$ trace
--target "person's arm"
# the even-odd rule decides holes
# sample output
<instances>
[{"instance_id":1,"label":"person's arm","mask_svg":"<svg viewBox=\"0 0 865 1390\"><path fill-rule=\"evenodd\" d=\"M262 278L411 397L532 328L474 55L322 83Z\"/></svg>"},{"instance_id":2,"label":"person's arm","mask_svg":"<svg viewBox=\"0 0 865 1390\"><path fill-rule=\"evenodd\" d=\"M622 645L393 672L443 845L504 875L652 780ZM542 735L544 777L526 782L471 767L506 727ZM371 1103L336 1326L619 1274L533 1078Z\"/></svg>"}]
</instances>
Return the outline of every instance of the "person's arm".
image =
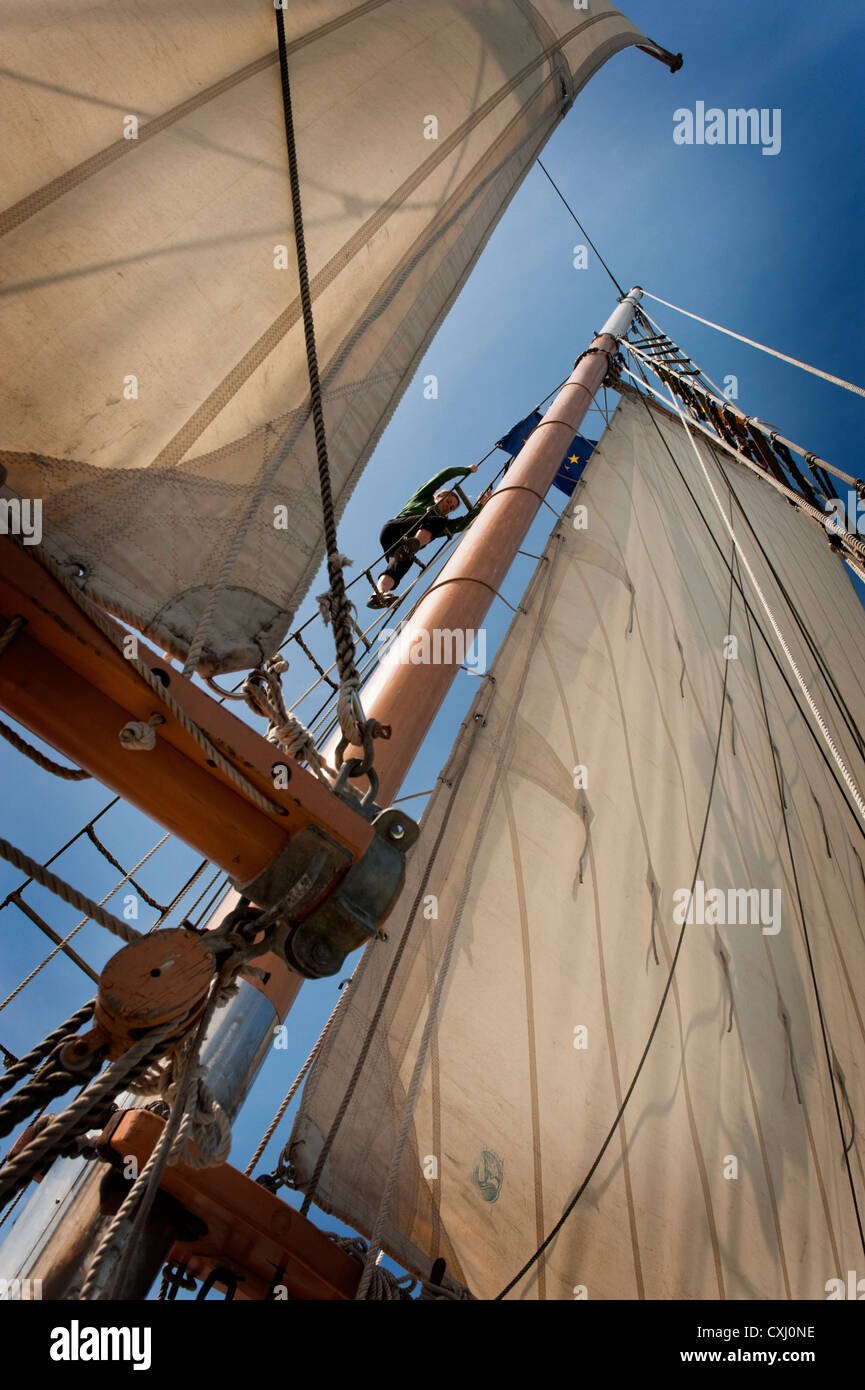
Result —
<instances>
[{"instance_id":1,"label":"person's arm","mask_svg":"<svg viewBox=\"0 0 865 1390\"><path fill-rule=\"evenodd\" d=\"M460 533L468 527L480 512L492 494L492 488L488 488L482 495L468 513L463 517L452 520L448 519L448 525L450 530L454 533Z\"/></svg>"},{"instance_id":2,"label":"person's arm","mask_svg":"<svg viewBox=\"0 0 865 1390\"><path fill-rule=\"evenodd\" d=\"M416 492L409 500L404 508L398 515L402 516L425 511L432 505L435 493L442 487L445 482L455 477L466 476L475 469L452 468L442 470L420 488Z\"/></svg>"}]
</instances>

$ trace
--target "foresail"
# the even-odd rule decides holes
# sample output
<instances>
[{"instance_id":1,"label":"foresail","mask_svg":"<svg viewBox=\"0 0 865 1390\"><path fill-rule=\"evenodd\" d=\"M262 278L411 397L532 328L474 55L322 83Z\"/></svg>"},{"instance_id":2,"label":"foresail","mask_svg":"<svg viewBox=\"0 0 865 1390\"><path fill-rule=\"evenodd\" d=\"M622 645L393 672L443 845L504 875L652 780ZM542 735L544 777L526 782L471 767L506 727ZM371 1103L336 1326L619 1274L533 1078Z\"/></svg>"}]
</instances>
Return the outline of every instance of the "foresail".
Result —
<instances>
[{"instance_id":1,"label":"foresail","mask_svg":"<svg viewBox=\"0 0 865 1390\"><path fill-rule=\"evenodd\" d=\"M15 493L42 499L45 546L51 556L82 574L86 590L174 651L185 652L232 548L238 551L205 636L201 669L227 670L256 664L277 646L323 555L321 512L291 218L274 8L269 0L158 0L54 6L50 18L23 0L4 7L2 184L11 202L0 218L5 263L1 458ZM606 0L581 9L547 0L364 0L294 1L283 9L334 496L341 511L425 349L515 190L582 85L610 55L644 37Z\"/></svg>"},{"instance_id":2,"label":"foresail","mask_svg":"<svg viewBox=\"0 0 865 1390\"><path fill-rule=\"evenodd\" d=\"M818 1299L862 1259L850 1180L862 1205L863 1044L865 857L862 823L744 569L733 565L755 614L749 618L731 575L732 544L690 442L678 423L625 396L552 537L524 602L464 725L425 815L403 902L366 958L312 1071L292 1136L291 1159L301 1187L321 1168L314 1198L425 1278L440 1255L452 1279L486 1300L504 1291L580 1194L558 1233L506 1296L512 1299ZM699 451L799 671L845 765L861 787L864 760L829 691L815 651L827 662L854 727L865 724L859 675L865 656L865 615L823 533L733 460L720 467L704 442ZM816 643L809 649L792 608ZM736 510L733 488L756 533ZM683 920L696 874L690 921Z\"/></svg>"}]
</instances>

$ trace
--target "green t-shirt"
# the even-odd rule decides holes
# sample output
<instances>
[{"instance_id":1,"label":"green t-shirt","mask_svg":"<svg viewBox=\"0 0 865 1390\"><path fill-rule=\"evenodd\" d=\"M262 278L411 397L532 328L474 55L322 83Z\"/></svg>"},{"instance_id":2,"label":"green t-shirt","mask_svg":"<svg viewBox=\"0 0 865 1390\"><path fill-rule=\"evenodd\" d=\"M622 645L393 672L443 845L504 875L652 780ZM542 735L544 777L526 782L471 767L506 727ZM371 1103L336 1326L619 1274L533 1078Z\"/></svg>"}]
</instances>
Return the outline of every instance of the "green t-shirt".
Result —
<instances>
[{"instance_id":1,"label":"green t-shirt","mask_svg":"<svg viewBox=\"0 0 865 1390\"><path fill-rule=\"evenodd\" d=\"M434 504L434 495L450 480L467 476L472 470L460 468L443 469L414 493L401 511L396 514L396 519L427 512ZM479 512L480 507L477 503L465 516L459 518L447 517L446 522L450 531L456 533L465 529Z\"/></svg>"}]
</instances>

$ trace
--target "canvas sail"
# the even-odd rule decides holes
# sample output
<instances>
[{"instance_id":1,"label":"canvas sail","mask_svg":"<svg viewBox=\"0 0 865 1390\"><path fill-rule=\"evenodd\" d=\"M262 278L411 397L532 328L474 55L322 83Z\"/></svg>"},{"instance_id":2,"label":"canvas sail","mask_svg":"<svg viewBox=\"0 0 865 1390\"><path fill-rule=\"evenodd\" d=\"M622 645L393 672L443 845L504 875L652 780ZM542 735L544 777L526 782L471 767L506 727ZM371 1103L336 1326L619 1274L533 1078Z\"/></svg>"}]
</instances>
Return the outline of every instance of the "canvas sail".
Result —
<instances>
[{"instance_id":1,"label":"canvas sail","mask_svg":"<svg viewBox=\"0 0 865 1390\"><path fill-rule=\"evenodd\" d=\"M24 0L4 6L2 184L9 203L0 219L4 258L1 459L14 493L42 499L46 551L83 578L85 590L173 650L185 652L232 545L243 540L206 636L200 668L218 671L254 665L276 648L321 559L323 543L292 230L274 10L271 0L107 0L82 6L66 0L46 13ZM548 0L314 0L292 0L284 15L334 495L341 511L425 349L509 200L579 89L610 55L645 38L606 0L578 8Z\"/></svg>"},{"instance_id":2,"label":"canvas sail","mask_svg":"<svg viewBox=\"0 0 865 1390\"><path fill-rule=\"evenodd\" d=\"M553 1242L507 1297L514 1299L818 1299L862 1259L843 1150L862 1202L865 849L861 829L806 728L802 695L794 699L758 635L755 640L771 735L767 731L745 609L736 592L729 621L731 543L682 426L625 397L549 542L530 589L455 744L424 818L401 907L388 922L388 943L372 946L310 1076L292 1136L291 1157L301 1186L308 1186L327 1135L332 1141L314 1200L368 1235L375 1228L425 1028L430 1041L379 1244L424 1278L436 1256L479 1298L494 1298L541 1245L599 1155L650 1038L681 930L673 914L693 880L710 788L722 705L726 705L699 877L705 918L687 924L670 991L625 1113L585 1190ZM865 714L859 676L865 656L865 615L842 566L819 530L729 456L723 466L793 603L823 654L860 730ZM734 510L738 538L838 749L861 787L864 763L756 542ZM725 510L734 504L705 443L700 448ZM817 1004L819 993L841 1119L836 1114ZM746 578L744 586L787 675L788 667ZM793 853L790 861L771 745L775 745ZM816 983L812 979L792 867L798 876ZM740 889L766 892L756 913ZM587 528L572 525L574 506L587 507Z\"/></svg>"}]
</instances>

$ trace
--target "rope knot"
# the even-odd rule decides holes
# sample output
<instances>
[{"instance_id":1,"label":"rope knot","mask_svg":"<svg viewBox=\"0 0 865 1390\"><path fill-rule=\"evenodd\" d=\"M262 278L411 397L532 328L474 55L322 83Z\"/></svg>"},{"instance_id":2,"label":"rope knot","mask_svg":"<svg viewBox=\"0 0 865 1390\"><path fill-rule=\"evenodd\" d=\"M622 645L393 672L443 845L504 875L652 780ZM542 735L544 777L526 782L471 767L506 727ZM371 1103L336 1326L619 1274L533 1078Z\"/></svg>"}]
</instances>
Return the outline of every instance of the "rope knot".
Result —
<instances>
[{"instance_id":1,"label":"rope knot","mask_svg":"<svg viewBox=\"0 0 865 1390\"><path fill-rule=\"evenodd\" d=\"M137 721L129 721L119 732L120 741L128 751L152 751L156 744L156 728L165 722L164 718L161 714L153 713L147 722Z\"/></svg>"}]
</instances>

